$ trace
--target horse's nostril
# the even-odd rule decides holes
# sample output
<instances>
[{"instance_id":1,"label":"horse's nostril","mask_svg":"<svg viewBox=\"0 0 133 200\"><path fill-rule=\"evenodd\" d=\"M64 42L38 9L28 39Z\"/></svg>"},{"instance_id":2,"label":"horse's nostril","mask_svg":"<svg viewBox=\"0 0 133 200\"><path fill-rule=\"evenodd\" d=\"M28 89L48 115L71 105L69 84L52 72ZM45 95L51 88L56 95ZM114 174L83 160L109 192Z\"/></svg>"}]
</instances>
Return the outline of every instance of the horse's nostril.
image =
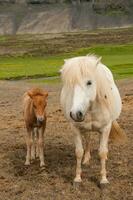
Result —
<instances>
[{"instance_id":1,"label":"horse's nostril","mask_svg":"<svg viewBox=\"0 0 133 200\"><path fill-rule=\"evenodd\" d=\"M44 121L44 117L38 117L37 120L39 122L43 122Z\"/></svg>"},{"instance_id":2,"label":"horse's nostril","mask_svg":"<svg viewBox=\"0 0 133 200\"><path fill-rule=\"evenodd\" d=\"M72 119L72 112L70 112L70 116Z\"/></svg>"},{"instance_id":3,"label":"horse's nostril","mask_svg":"<svg viewBox=\"0 0 133 200\"><path fill-rule=\"evenodd\" d=\"M77 119L80 119L78 120L82 119L83 115L81 111L78 111L76 115L77 115Z\"/></svg>"},{"instance_id":4,"label":"horse's nostril","mask_svg":"<svg viewBox=\"0 0 133 200\"><path fill-rule=\"evenodd\" d=\"M73 112L70 112L70 117L75 121L79 122L83 120L83 113L80 111L78 111L78 113L77 111L75 115Z\"/></svg>"}]
</instances>

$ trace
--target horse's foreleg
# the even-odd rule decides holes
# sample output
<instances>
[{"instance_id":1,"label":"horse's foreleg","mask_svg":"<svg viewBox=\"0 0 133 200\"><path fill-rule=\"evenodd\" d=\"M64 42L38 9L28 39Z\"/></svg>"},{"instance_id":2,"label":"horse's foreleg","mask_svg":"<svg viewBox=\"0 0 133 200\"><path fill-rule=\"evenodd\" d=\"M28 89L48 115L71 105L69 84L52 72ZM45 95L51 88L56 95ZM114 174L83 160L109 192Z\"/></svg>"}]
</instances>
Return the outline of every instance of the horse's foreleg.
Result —
<instances>
[{"instance_id":1,"label":"horse's foreleg","mask_svg":"<svg viewBox=\"0 0 133 200\"><path fill-rule=\"evenodd\" d=\"M39 141L38 143L39 137L39 132L37 127L36 132L36 157L39 157Z\"/></svg>"},{"instance_id":2,"label":"horse's foreleg","mask_svg":"<svg viewBox=\"0 0 133 200\"><path fill-rule=\"evenodd\" d=\"M31 156L31 152L32 140L32 130L27 130L26 138L27 152L26 158L25 165L30 165Z\"/></svg>"},{"instance_id":3,"label":"horse's foreleg","mask_svg":"<svg viewBox=\"0 0 133 200\"><path fill-rule=\"evenodd\" d=\"M32 140L31 153L31 159L35 159L35 133L33 129L32 134Z\"/></svg>"},{"instance_id":4,"label":"horse's foreleg","mask_svg":"<svg viewBox=\"0 0 133 200\"><path fill-rule=\"evenodd\" d=\"M100 144L99 153L101 161L101 179L100 183L103 184L108 183L108 181L106 175L107 171L106 173L106 163L108 151L108 141L111 127L111 123L109 124L102 130L100 140Z\"/></svg>"},{"instance_id":5,"label":"horse's foreleg","mask_svg":"<svg viewBox=\"0 0 133 200\"><path fill-rule=\"evenodd\" d=\"M45 165L44 160L44 128L43 126L39 132L39 138L38 142L39 152L40 163L40 167L44 166Z\"/></svg>"},{"instance_id":6,"label":"horse's foreleg","mask_svg":"<svg viewBox=\"0 0 133 200\"><path fill-rule=\"evenodd\" d=\"M85 143L86 146L85 147L84 158L82 163L85 164L89 164L89 161L91 157L90 152L90 134L85 134L85 138L86 142L85 140L86 144Z\"/></svg>"},{"instance_id":7,"label":"horse's foreleg","mask_svg":"<svg viewBox=\"0 0 133 200\"><path fill-rule=\"evenodd\" d=\"M81 176L82 169L81 168L81 164L83 155L83 151L82 140L80 133L75 133L74 142L75 140L75 145L76 149L75 150L77 162L76 171L76 175L74 181L75 182L81 182L82 181Z\"/></svg>"}]
</instances>

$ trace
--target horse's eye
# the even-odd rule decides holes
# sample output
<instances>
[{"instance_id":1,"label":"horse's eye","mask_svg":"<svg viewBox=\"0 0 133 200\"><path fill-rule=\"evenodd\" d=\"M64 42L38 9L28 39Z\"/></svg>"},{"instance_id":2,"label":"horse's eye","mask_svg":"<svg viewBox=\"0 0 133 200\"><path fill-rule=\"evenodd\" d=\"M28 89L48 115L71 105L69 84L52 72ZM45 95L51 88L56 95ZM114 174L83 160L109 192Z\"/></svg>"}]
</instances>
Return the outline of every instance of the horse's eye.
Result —
<instances>
[{"instance_id":1,"label":"horse's eye","mask_svg":"<svg viewBox=\"0 0 133 200\"><path fill-rule=\"evenodd\" d=\"M33 106L36 110L36 107L33 103Z\"/></svg>"},{"instance_id":2,"label":"horse's eye","mask_svg":"<svg viewBox=\"0 0 133 200\"><path fill-rule=\"evenodd\" d=\"M93 83L90 81L91 80L87 81L87 85L91 85Z\"/></svg>"}]
</instances>

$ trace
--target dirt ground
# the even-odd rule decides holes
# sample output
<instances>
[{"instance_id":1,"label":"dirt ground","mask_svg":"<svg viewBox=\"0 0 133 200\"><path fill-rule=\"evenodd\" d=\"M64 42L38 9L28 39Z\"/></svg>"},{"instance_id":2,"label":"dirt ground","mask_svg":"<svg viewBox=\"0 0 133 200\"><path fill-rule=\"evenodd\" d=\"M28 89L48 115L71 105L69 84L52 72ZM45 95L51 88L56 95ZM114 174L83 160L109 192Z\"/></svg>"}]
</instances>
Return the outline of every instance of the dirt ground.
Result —
<instances>
[{"instance_id":1,"label":"dirt ground","mask_svg":"<svg viewBox=\"0 0 133 200\"><path fill-rule=\"evenodd\" d=\"M72 184L75 173L75 164L76 164L74 152L74 147L72 137L72 133L69 124L64 117L59 104L59 96L61 87L60 85L48 86L40 85L49 91L49 98L47 110L48 120L45 135L45 156L46 168L42 170L39 166L39 160L34 161L29 167L24 166L26 151L26 147L24 139L25 131L22 110L22 104L21 102L23 93L29 88L33 86L33 84L22 81L15 82L5 81L0 81L0 200L63 200L79 199L86 200L129 200L133 199L132 182L133 184L133 143L133 136L132 132L133 128L133 80L120 80L118 83L123 100L123 110L119 120L120 124L126 132L128 137L128 143L123 146L116 146L111 143L109 145L109 158L107 163L108 173L110 184L102 190L99 186L100 163L97 150L98 148L98 134L91 135L91 141L92 147L91 152L92 156L90 166L83 167L83 175L82 173L83 182L79 188L75 189Z\"/></svg>"}]
</instances>

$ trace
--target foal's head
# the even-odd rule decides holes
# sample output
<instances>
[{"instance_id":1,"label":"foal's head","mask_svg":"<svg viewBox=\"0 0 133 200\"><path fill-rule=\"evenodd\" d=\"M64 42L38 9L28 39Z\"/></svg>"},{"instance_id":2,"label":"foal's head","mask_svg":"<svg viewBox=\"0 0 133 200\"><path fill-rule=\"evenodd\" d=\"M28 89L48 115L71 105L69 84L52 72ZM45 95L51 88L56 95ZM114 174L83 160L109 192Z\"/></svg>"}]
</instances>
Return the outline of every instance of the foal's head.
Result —
<instances>
[{"instance_id":1,"label":"foal's head","mask_svg":"<svg viewBox=\"0 0 133 200\"><path fill-rule=\"evenodd\" d=\"M37 119L37 122L42 123L45 119L45 114L46 116L45 110L47 103L47 99L48 93L42 89L36 88L31 89L28 93L28 94L32 100L33 104L33 109Z\"/></svg>"}]
</instances>

